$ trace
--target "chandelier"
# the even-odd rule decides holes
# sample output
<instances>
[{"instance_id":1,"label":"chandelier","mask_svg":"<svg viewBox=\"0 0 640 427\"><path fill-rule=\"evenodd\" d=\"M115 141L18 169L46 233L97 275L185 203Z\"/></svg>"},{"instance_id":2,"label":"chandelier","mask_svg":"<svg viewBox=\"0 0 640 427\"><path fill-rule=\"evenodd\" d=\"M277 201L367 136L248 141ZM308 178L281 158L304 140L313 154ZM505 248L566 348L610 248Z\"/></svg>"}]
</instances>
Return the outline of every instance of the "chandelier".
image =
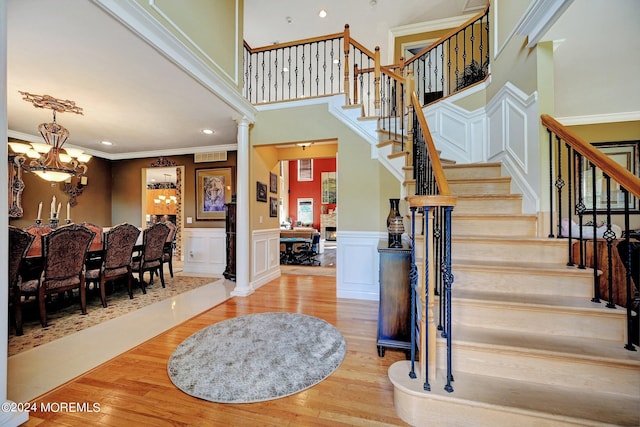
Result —
<instances>
[{"instance_id":1,"label":"chandelier","mask_svg":"<svg viewBox=\"0 0 640 427\"><path fill-rule=\"evenodd\" d=\"M57 99L47 95L36 95L25 92L19 91L25 101L31 102L37 108L44 108L53 110L53 121L49 123L42 123L37 127L45 142L34 142L28 143L12 142L8 143L13 152L17 154L15 162L24 169L34 173L45 181L56 182L67 181L73 177L82 178L88 170L86 163L93 157L76 148L65 148L63 153L63 146L69 136L69 131L64 127L56 122L56 112L70 112L82 115L82 108L76 106L74 101Z\"/></svg>"},{"instance_id":2,"label":"chandelier","mask_svg":"<svg viewBox=\"0 0 640 427\"><path fill-rule=\"evenodd\" d=\"M171 193L175 193L175 185L169 182L168 178L170 177L170 174L163 174L165 178L164 183L156 184L155 189L161 189L162 192L154 199L154 203L161 207L164 203L164 207L160 208L170 211L170 205L177 203L177 196Z\"/></svg>"}]
</instances>

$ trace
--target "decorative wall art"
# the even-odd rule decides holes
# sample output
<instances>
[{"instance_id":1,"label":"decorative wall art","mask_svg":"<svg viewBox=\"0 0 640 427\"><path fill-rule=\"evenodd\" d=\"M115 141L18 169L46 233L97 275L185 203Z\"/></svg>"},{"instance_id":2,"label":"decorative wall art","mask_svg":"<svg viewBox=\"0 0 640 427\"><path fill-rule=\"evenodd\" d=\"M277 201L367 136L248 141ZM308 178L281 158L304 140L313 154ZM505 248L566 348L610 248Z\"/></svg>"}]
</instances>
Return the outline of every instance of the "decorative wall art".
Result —
<instances>
[{"instance_id":1,"label":"decorative wall art","mask_svg":"<svg viewBox=\"0 0 640 427\"><path fill-rule=\"evenodd\" d=\"M277 194L278 192L278 177L276 174L272 173L270 173L270 187L269 189L270 193Z\"/></svg>"},{"instance_id":2,"label":"decorative wall art","mask_svg":"<svg viewBox=\"0 0 640 427\"><path fill-rule=\"evenodd\" d=\"M639 154L639 149L640 141L630 141L626 142L612 142L594 143L593 145L613 160L636 176L640 176ZM592 175L592 169L588 161L583 160L582 183L582 187L583 201L588 212L592 211L594 199ZM601 170L597 166L594 170L595 180L595 208L597 212L605 212L607 207L607 197L606 180ZM611 180L610 201L612 211L621 211L625 209L624 197L624 193L619 185L613 180ZM637 212L640 208L637 198L629 193L629 210Z\"/></svg>"},{"instance_id":3,"label":"decorative wall art","mask_svg":"<svg viewBox=\"0 0 640 427\"><path fill-rule=\"evenodd\" d=\"M257 183L256 192L256 200L260 202L267 202L267 184L263 183L262 183L258 181Z\"/></svg>"},{"instance_id":4,"label":"decorative wall art","mask_svg":"<svg viewBox=\"0 0 640 427\"><path fill-rule=\"evenodd\" d=\"M278 199L274 197L270 197L269 200L270 205L269 208L269 216L272 217L277 217L278 215Z\"/></svg>"},{"instance_id":5,"label":"decorative wall art","mask_svg":"<svg viewBox=\"0 0 640 427\"><path fill-rule=\"evenodd\" d=\"M232 185L232 168L213 168L211 169L196 169L196 204L197 208L196 215L196 220L207 220L214 219L225 220L225 204L231 202L231 198L233 190Z\"/></svg>"}]
</instances>

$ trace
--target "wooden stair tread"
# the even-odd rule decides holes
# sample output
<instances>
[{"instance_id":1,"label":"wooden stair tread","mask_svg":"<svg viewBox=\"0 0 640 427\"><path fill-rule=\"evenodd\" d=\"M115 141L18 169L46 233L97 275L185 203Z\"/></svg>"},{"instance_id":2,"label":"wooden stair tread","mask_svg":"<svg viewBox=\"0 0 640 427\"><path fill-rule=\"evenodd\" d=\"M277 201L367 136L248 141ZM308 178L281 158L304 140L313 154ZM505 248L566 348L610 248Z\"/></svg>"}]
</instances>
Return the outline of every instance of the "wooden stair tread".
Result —
<instances>
[{"instance_id":1,"label":"wooden stair tread","mask_svg":"<svg viewBox=\"0 0 640 427\"><path fill-rule=\"evenodd\" d=\"M399 151L401 152L392 153L387 156L390 159L399 157L408 156L410 155L410 152L406 151Z\"/></svg>"},{"instance_id":2,"label":"wooden stair tread","mask_svg":"<svg viewBox=\"0 0 640 427\"><path fill-rule=\"evenodd\" d=\"M448 393L443 389L445 373L438 371L438 379L431 381L431 391L425 394L421 381L417 379L413 380L408 377L410 361L401 361L393 364L389 370L389 376L394 385L405 390L409 393L420 393L440 402L450 400L461 405L504 412L512 412L518 414L536 416L547 422L533 425L553 425L554 420L568 424L591 426L607 425L638 426L638 408L640 404L640 398L628 397L623 395L598 393L572 388L566 388L467 373L456 375L454 371L453 393Z\"/></svg>"},{"instance_id":3,"label":"wooden stair tread","mask_svg":"<svg viewBox=\"0 0 640 427\"><path fill-rule=\"evenodd\" d=\"M464 194L456 196L460 199L522 199L522 194L478 194L474 195Z\"/></svg>"},{"instance_id":4,"label":"wooden stair tread","mask_svg":"<svg viewBox=\"0 0 640 427\"><path fill-rule=\"evenodd\" d=\"M534 294L495 292L461 289L455 289L455 281L452 292L453 299L458 301L463 300L486 303L493 303L497 305L507 305L512 308L517 306L533 308L540 307L558 308L566 310L587 311L597 315L606 316L621 316L626 317L626 310L620 308L614 309L606 308L604 303L593 303L589 299L569 296L555 295Z\"/></svg>"},{"instance_id":5,"label":"wooden stair tread","mask_svg":"<svg viewBox=\"0 0 640 427\"><path fill-rule=\"evenodd\" d=\"M469 235L454 235L451 236L453 241L484 241L491 242L514 243L532 243L549 245L554 246L560 245L561 246L567 246L567 239L558 239L541 237L521 236L491 236ZM422 236L416 236L416 240L421 240Z\"/></svg>"},{"instance_id":6,"label":"wooden stair tread","mask_svg":"<svg viewBox=\"0 0 640 427\"><path fill-rule=\"evenodd\" d=\"M486 346L505 349L515 348L519 351L526 351L530 349L541 354L556 355L566 357L570 356L575 358L591 360L595 362L618 364L640 368L640 352L627 351L622 342L618 343L607 341L595 340L591 338L561 336L550 334L538 334L529 332L502 330L483 328L461 324L456 324L454 328L453 340L454 344L462 342L473 345Z\"/></svg>"},{"instance_id":7,"label":"wooden stair tread","mask_svg":"<svg viewBox=\"0 0 640 427\"><path fill-rule=\"evenodd\" d=\"M548 274L559 273L572 275L593 277L593 270L588 268L580 269L575 266L567 266L563 264L544 263L540 262L525 260L521 262L496 260L494 261L484 261L457 259L452 262L453 267L469 267L479 269L483 269L501 271L517 271L525 273L528 272L532 274Z\"/></svg>"},{"instance_id":8,"label":"wooden stair tread","mask_svg":"<svg viewBox=\"0 0 640 427\"><path fill-rule=\"evenodd\" d=\"M448 179L449 184L456 183L469 183L478 184L488 182L508 182L512 181L510 177L504 177L500 177L480 178L464 178Z\"/></svg>"},{"instance_id":9,"label":"wooden stair tread","mask_svg":"<svg viewBox=\"0 0 640 427\"><path fill-rule=\"evenodd\" d=\"M485 163L466 163L462 164L450 165L446 166L445 169L451 168L452 169L476 168L481 167L487 167L492 168L496 167L500 167L503 165L499 162L489 162Z\"/></svg>"},{"instance_id":10,"label":"wooden stair tread","mask_svg":"<svg viewBox=\"0 0 640 427\"><path fill-rule=\"evenodd\" d=\"M497 219L520 218L533 219L537 219L537 214L512 213L514 214L503 214L495 213L497 214L467 213L462 213L456 214L455 207L452 212L452 216L460 218L471 219L477 218L480 219L489 219L493 218Z\"/></svg>"}]
</instances>

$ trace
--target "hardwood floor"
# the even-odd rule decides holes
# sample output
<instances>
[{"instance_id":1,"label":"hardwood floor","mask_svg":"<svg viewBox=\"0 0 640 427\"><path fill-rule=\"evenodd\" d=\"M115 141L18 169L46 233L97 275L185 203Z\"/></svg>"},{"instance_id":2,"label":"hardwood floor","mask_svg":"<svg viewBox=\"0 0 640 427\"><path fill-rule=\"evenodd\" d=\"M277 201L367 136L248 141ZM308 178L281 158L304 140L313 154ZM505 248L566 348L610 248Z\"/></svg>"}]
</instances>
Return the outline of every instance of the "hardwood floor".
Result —
<instances>
[{"instance_id":1,"label":"hardwood floor","mask_svg":"<svg viewBox=\"0 0 640 427\"><path fill-rule=\"evenodd\" d=\"M336 298L335 277L284 275L260 288L248 298L233 298L130 350L39 398L34 404L76 402L100 405L98 412L32 412L26 425L68 426L81 425L120 426L128 425L217 426L402 426L406 424L396 416L393 400L393 388L387 376L387 369L393 362L404 359L404 353L388 350L384 358L378 358L376 346L377 302ZM194 398L175 388L167 376L167 361L175 347L190 335L211 324L232 317L255 313L275 311L297 312L319 317L336 326L344 335L347 345L347 354L341 366L328 378L312 388L285 398L254 404L218 404Z\"/></svg>"}]
</instances>

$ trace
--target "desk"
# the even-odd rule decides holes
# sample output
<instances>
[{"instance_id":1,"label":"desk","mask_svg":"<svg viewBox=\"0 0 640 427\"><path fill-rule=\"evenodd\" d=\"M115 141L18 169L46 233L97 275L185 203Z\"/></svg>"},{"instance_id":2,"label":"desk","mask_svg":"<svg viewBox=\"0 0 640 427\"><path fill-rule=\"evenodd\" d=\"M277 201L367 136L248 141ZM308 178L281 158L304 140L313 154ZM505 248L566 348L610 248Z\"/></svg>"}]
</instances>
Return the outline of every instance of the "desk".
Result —
<instances>
[{"instance_id":1,"label":"desk","mask_svg":"<svg viewBox=\"0 0 640 427\"><path fill-rule=\"evenodd\" d=\"M302 238L298 237L289 237L285 238L280 238L280 243L285 244L285 251L281 253L280 260L281 264L295 264L297 263L293 246L296 244L311 244L311 239Z\"/></svg>"}]
</instances>

